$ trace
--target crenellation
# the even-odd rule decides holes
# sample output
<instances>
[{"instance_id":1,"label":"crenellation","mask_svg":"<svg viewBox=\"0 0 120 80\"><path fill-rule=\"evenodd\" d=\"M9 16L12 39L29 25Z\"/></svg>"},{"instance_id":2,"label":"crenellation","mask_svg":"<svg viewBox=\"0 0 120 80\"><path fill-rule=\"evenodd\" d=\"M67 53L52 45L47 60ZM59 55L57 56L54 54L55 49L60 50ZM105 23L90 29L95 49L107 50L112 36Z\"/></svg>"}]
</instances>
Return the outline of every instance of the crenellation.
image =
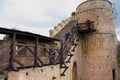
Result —
<instances>
[{"instance_id":1,"label":"crenellation","mask_svg":"<svg viewBox=\"0 0 120 80\"><path fill-rule=\"evenodd\" d=\"M57 33L67 25L70 21L75 20L76 20L76 16L71 16L73 17L70 17L65 20L64 20L56 26L54 27L55 28L49 31L50 35L50 37L54 37Z\"/></svg>"}]
</instances>

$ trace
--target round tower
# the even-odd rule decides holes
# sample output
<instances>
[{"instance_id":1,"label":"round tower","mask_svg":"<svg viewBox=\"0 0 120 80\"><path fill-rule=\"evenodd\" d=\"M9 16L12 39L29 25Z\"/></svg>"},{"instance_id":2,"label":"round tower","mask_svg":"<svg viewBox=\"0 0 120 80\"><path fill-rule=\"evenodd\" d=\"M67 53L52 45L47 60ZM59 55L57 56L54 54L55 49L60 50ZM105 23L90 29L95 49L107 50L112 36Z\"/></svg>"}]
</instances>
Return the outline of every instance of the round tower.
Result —
<instances>
[{"instance_id":1,"label":"round tower","mask_svg":"<svg viewBox=\"0 0 120 80\"><path fill-rule=\"evenodd\" d=\"M81 40L80 40L82 44L82 70L82 80L116 80L117 60L116 56L117 54L117 42L115 30L114 19L114 13L113 11L111 2L110 2L106 0L89 0L85 2L84 2L78 6L76 10L76 14L78 22L78 24L85 23L88 21L88 20L93 22L93 28L97 31L89 33L81 34Z\"/></svg>"}]
</instances>

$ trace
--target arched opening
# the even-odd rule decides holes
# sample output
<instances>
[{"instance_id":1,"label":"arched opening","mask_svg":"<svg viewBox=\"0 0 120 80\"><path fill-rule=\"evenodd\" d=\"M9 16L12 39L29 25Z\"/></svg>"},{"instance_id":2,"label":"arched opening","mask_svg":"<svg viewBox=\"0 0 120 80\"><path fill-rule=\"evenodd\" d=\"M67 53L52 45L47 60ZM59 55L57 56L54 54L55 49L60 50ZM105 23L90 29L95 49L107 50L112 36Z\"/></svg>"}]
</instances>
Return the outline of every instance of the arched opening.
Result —
<instances>
[{"instance_id":1,"label":"arched opening","mask_svg":"<svg viewBox=\"0 0 120 80\"><path fill-rule=\"evenodd\" d=\"M77 66L76 62L74 62L72 70L72 80L77 80Z\"/></svg>"}]
</instances>

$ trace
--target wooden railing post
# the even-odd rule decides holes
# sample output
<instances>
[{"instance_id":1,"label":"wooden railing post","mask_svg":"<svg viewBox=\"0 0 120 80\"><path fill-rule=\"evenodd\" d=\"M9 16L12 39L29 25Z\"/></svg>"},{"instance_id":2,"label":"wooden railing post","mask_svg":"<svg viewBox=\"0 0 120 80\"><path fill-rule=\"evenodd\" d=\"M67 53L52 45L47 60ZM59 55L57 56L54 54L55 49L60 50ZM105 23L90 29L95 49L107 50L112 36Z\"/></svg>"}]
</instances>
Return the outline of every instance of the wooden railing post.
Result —
<instances>
[{"instance_id":1,"label":"wooden railing post","mask_svg":"<svg viewBox=\"0 0 120 80\"><path fill-rule=\"evenodd\" d=\"M63 41L62 39L61 44L60 55L60 63L63 64L64 63L63 56Z\"/></svg>"},{"instance_id":2,"label":"wooden railing post","mask_svg":"<svg viewBox=\"0 0 120 80\"><path fill-rule=\"evenodd\" d=\"M14 67L14 62L16 51L16 44L15 46L16 38L16 33L13 33L12 38L12 42L10 55L9 61L10 65L10 69L15 70L16 70L15 65Z\"/></svg>"},{"instance_id":3,"label":"wooden railing post","mask_svg":"<svg viewBox=\"0 0 120 80\"><path fill-rule=\"evenodd\" d=\"M34 65L36 66L40 66L38 62L38 37L36 37L35 42L35 47L34 60Z\"/></svg>"}]
</instances>

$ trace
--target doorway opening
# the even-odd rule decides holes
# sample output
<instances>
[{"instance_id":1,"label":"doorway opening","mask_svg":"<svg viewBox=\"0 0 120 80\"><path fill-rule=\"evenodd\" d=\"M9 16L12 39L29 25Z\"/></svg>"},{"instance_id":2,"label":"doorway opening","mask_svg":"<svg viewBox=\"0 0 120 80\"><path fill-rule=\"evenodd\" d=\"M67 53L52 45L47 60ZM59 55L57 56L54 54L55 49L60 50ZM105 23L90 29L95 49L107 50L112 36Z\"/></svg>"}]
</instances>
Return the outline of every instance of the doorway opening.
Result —
<instances>
[{"instance_id":1,"label":"doorway opening","mask_svg":"<svg viewBox=\"0 0 120 80\"><path fill-rule=\"evenodd\" d=\"M116 70L114 68L112 71L112 76L113 80L116 80Z\"/></svg>"}]
</instances>

